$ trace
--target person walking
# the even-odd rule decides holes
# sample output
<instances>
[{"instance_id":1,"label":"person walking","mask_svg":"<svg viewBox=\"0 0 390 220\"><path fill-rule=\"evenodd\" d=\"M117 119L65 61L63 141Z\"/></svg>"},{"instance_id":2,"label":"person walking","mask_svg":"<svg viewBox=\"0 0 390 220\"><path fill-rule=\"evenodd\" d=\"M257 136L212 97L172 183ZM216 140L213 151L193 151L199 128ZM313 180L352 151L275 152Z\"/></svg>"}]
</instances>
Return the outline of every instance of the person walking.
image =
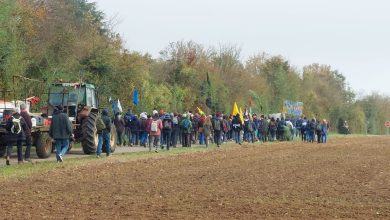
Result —
<instances>
[{"instance_id":1,"label":"person walking","mask_svg":"<svg viewBox=\"0 0 390 220\"><path fill-rule=\"evenodd\" d=\"M105 127L102 132L103 140L103 145L104 145L106 149L106 154L108 158L111 154L111 148L110 144L111 134L111 122L110 118L108 114L108 110L106 109L105 108L102 112L102 117L101 117Z\"/></svg>"},{"instance_id":2,"label":"person walking","mask_svg":"<svg viewBox=\"0 0 390 220\"><path fill-rule=\"evenodd\" d=\"M328 123L326 119L323 119L322 124L321 122L322 134L322 143L327 143L328 137L329 124Z\"/></svg>"},{"instance_id":3,"label":"person walking","mask_svg":"<svg viewBox=\"0 0 390 220\"><path fill-rule=\"evenodd\" d=\"M130 146L137 145L139 140L140 122L140 121L137 116L138 115L133 115L133 116L130 123L131 137L131 139Z\"/></svg>"},{"instance_id":4,"label":"person walking","mask_svg":"<svg viewBox=\"0 0 390 220\"><path fill-rule=\"evenodd\" d=\"M166 146L168 151L170 149L171 143L171 138L172 126L173 128L171 117L169 113L166 113L163 118L164 118L162 122L163 126L162 133L163 138L163 142ZM161 148L164 149L163 143Z\"/></svg>"},{"instance_id":5,"label":"person walking","mask_svg":"<svg viewBox=\"0 0 390 220\"><path fill-rule=\"evenodd\" d=\"M240 116L239 114L236 114L236 117L235 115L232 121L233 135L233 139L234 139L236 143L241 145L240 138L241 133L240 135L240 133L242 129L242 125L241 121Z\"/></svg>"},{"instance_id":6,"label":"person walking","mask_svg":"<svg viewBox=\"0 0 390 220\"><path fill-rule=\"evenodd\" d=\"M103 140L103 132L105 128L105 125L100 114L99 113L96 119L96 127L98 138L97 154L97 158L100 158L102 150Z\"/></svg>"},{"instance_id":7,"label":"person walking","mask_svg":"<svg viewBox=\"0 0 390 220\"><path fill-rule=\"evenodd\" d=\"M191 147L191 137L192 127L192 123L190 120L188 115L187 114L183 114L183 119L180 124L181 129L182 133L182 147Z\"/></svg>"},{"instance_id":8,"label":"person walking","mask_svg":"<svg viewBox=\"0 0 390 220\"><path fill-rule=\"evenodd\" d=\"M212 116L207 116L209 117L206 117L205 123L203 124L203 128L204 140L206 145L206 149L208 147L209 143L210 136L211 134L211 130L213 129L212 120Z\"/></svg>"},{"instance_id":9,"label":"person walking","mask_svg":"<svg viewBox=\"0 0 390 220\"><path fill-rule=\"evenodd\" d=\"M67 114L63 112L63 107L61 106L57 106L54 111L52 118L52 121L49 130L49 135L55 140L55 144L56 152L57 162L63 162L63 158L67 151L69 146L69 140L71 136L72 138L72 127L71 123Z\"/></svg>"},{"instance_id":10,"label":"person walking","mask_svg":"<svg viewBox=\"0 0 390 220\"><path fill-rule=\"evenodd\" d=\"M214 133L214 143L218 144L217 145L217 147L220 147L221 143L221 136L223 129L222 121L220 113L217 113L213 121L212 121Z\"/></svg>"},{"instance_id":11,"label":"person walking","mask_svg":"<svg viewBox=\"0 0 390 220\"><path fill-rule=\"evenodd\" d=\"M123 146L124 140L123 141L125 134L125 122L120 113L118 112L115 114L114 123L116 129L117 135L117 144L119 147Z\"/></svg>"},{"instance_id":12,"label":"person walking","mask_svg":"<svg viewBox=\"0 0 390 220\"><path fill-rule=\"evenodd\" d=\"M151 122L149 129L148 127L149 135L149 152L150 152L152 148L152 144L155 148L155 152L158 153L158 149L160 141L161 131L163 127L161 119L160 120L159 116L157 112L155 115L154 113L153 119Z\"/></svg>"},{"instance_id":13,"label":"person walking","mask_svg":"<svg viewBox=\"0 0 390 220\"><path fill-rule=\"evenodd\" d=\"M17 150L18 164L22 164L23 162L22 142L26 140L26 135L25 135L27 128L26 122L24 120L22 116L18 113L18 109L17 108L12 110L12 114L10 118L7 120L6 129L8 132L7 142L6 157L6 165L10 165L10 158L12 153L12 149L15 142L16 142L17 146Z\"/></svg>"},{"instance_id":14,"label":"person walking","mask_svg":"<svg viewBox=\"0 0 390 220\"><path fill-rule=\"evenodd\" d=\"M31 131L32 129L32 122L31 117L27 111L27 107L26 104L21 104L20 107L20 114L21 116L24 120L26 124L25 136L26 148L25 153L24 160L28 162L31 162L30 155L32 143Z\"/></svg>"}]
</instances>

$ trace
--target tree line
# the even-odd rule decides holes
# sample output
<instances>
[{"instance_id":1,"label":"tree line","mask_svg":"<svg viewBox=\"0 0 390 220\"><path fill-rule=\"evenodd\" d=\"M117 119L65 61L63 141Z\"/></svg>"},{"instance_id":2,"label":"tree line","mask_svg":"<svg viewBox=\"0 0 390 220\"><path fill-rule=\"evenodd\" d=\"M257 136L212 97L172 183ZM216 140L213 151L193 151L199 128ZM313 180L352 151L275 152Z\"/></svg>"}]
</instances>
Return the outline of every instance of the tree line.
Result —
<instances>
[{"instance_id":1,"label":"tree line","mask_svg":"<svg viewBox=\"0 0 390 220\"><path fill-rule=\"evenodd\" d=\"M390 97L377 94L356 98L356 94L348 87L346 79L341 73L328 65L314 64L307 65L302 70L298 70L284 57L260 53L242 61L239 48L233 45L219 45L215 47L207 47L192 41L183 41L173 42L162 49L158 58L154 58L150 55L126 49L120 36L113 30L112 23L106 19L103 12L98 10L95 3L90 3L85 0L0 0L0 88L4 90L15 90L17 98L23 98L28 94L43 97L47 96L48 84L60 80L77 82L81 80L97 85L101 105L109 106L108 97L119 98L123 106L132 108L135 112L146 111L150 112L154 109L162 109L174 112L181 112L198 107L207 112L230 112L234 101L243 107L250 105L254 112L268 114L282 111L284 99L304 102L304 114L309 118L326 118L336 131L346 119L354 133L382 134L387 132L384 123L390 115ZM131 100L135 87L139 92L140 105L134 107ZM12 77L16 75L39 80L43 83L32 82Z\"/></svg>"}]
</instances>

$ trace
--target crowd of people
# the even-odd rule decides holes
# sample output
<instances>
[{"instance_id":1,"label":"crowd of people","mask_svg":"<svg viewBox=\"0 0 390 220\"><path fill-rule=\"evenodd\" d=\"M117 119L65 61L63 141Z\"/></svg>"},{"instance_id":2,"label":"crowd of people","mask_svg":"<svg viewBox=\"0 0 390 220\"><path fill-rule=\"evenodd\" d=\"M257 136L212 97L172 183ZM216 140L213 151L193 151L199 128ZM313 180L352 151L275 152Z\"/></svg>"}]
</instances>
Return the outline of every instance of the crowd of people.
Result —
<instances>
[{"instance_id":1,"label":"crowd of people","mask_svg":"<svg viewBox=\"0 0 390 220\"><path fill-rule=\"evenodd\" d=\"M207 115L203 112L197 113L187 112L182 114L159 112L155 110L150 114L144 112L139 115L133 114L130 109L123 115L118 111L112 119L106 108L98 116L96 120L96 127L98 136L97 157L101 156L103 146L105 146L106 155L111 156L110 145L111 126L115 126L117 134L117 146L132 146L139 145L157 152L161 149L169 150L178 146L189 147L193 144L203 145L208 148L210 144L214 144L218 147L230 140L241 145L243 141L247 142L290 141L298 137L303 141L310 142L326 143L328 138L329 123L324 119L320 120L313 119L309 120L305 117L297 118L282 118L266 117L265 115L247 114L226 115L218 112L212 115ZM25 105L21 105L20 109L15 109L7 122L6 128L9 133L6 155L6 164L9 166L13 143L17 143L18 164L30 160L32 122ZM60 105L54 109L49 134L55 144L57 162L63 162L63 158L67 151L72 134L72 126L68 116ZM26 151L23 159L22 142L26 142Z\"/></svg>"},{"instance_id":2,"label":"crowd of people","mask_svg":"<svg viewBox=\"0 0 390 220\"><path fill-rule=\"evenodd\" d=\"M325 118L321 121L314 119L309 120L305 117L295 119L267 117L263 115L259 117L255 114L247 114L242 117L239 114L235 115L227 115L220 113L216 113L208 116L202 112L198 113L187 112L183 114L158 112L155 110L152 114L142 113L138 116L129 110L122 116L119 112L115 114L113 121L117 132L117 146L131 146L138 145L146 147L148 146L150 151L154 148L157 153L159 148L168 150L180 144L184 147L189 147L193 144L199 144L208 147L210 143L216 144L218 148L223 143L231 140L241 145L242 141L250 142L285 141L290 141L299 136L303 141L310 142L326 143L328 135L329 125Z\"/></svg>"}]
</instances>

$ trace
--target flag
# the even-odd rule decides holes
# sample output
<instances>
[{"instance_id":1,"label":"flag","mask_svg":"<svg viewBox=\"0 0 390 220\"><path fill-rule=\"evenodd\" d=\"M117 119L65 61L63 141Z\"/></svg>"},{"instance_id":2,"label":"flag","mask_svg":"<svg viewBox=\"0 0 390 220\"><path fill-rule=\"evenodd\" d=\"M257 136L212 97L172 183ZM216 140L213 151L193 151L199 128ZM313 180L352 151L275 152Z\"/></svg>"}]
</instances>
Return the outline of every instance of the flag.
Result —
<instances>
[{"instance_id":1,"label":"flag","mask_svg":"<svg viewBox=\"0 0 390 220\"><path fill-rule=\"evenodd\" d=\"M119 113L123 112L121 104L119 98L118 99L117 104L117 108L118 112L121 112Z\"/></svg>"},{"instance_id":2,"label":"flag","mask_svg":"<svg viewBox=\"0 0 390 220\"><path fill-rule=\"evenodd\" d=\"M117 107L117 103L114 101L112 102L111 102L114 115L116 114Z\"/></svg>"},{"instance_id":3,"label":"flag","mask_svg":"<svg viewBox=\"0 0 390 220\"><path fill-rule=\"evenodd\" d=\"M108 102L109 101L110 104L112 101L112 99L110 95Z\"/></svg>"},{"instance_id":4,"label":"flag","mask_svg":"<svg viewBox=\"0 0 390 220\"><path fill-rule=\"evenodd\" d=\"M133 93L133 104L136 106L138 106L139 102L138 91L136 88Z\"/></svg>"},{"instance_id":5,"label":"flag","mask_svg":"<svg viewBox=\"0 0 390 220\"><path fill-rule=\"evenodd\" d=\"M232 115L235 116L237 115L235 114L239 114L239 112L236 102L235 102L233 106Z\"/></svg>"},{"instance_id":6,"label":"flag","mask_svg":"<svg viewBox=\"0 0 390 220\"><path fill-rule=\"evenodd\" d=\"M205 114L198 106L197 108L200 115L205 115Z\"/></svg>"},{"instance_id":7,"label":"flag","mask_svg":"<svg viewBox=\"0 0 390 220\"><path fill-rule=\"evenodd\" d=\"M244 124L244 120L242 110L240 106L240 113L239 111L241 123Z\"/></svg>"}]
</instances>

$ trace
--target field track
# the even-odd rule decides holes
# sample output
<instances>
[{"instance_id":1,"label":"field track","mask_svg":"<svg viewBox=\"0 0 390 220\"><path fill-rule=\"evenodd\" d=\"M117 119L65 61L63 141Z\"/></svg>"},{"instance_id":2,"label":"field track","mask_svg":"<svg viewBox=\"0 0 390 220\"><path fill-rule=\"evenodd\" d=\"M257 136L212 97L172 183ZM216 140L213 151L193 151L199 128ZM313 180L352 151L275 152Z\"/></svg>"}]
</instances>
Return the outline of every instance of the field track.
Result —
<instances>
[{"instance_id":1,"label":"field track","mask_svg":"<svg viewBox=\"0 0 390 220\"><path fill-rule=\"evenodd\" d=\"M168 156L151 157L147 159L127 160L121 157L103 158L96 162L70 168L59 164L56 169L40 175L2 180L0 196L1 219L174 219L249 219L282 218L310 219L319 218L329 219L338 218L370 219L375 218L390 219L390 137L371 137L343 138L331 140L329 144L283 143L262 145L258 144L238 146L231 144L218 149Z\"/></svg>"}]
</instances>

